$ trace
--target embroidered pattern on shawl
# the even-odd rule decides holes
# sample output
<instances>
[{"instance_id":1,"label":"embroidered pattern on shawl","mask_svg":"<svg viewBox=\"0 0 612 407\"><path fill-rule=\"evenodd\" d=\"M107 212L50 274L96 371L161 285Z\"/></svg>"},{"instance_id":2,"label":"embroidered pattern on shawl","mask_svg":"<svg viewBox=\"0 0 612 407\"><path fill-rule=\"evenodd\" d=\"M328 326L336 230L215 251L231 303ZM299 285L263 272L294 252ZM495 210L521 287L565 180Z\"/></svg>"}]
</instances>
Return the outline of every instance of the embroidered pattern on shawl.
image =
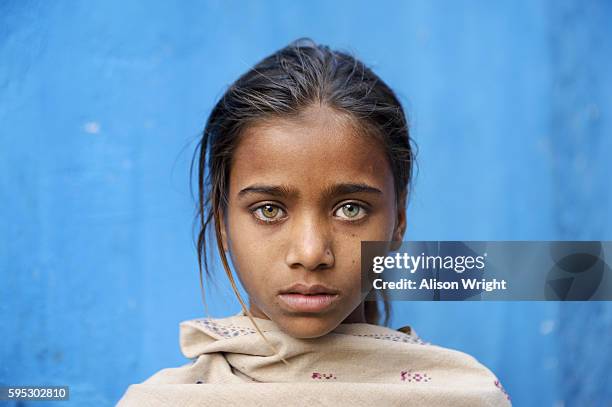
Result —
<instances>
[{"instance_id":1,"label":"embroidered pattern on shawl","mask_svg":"<svg viewBox=\"0 0 612 407\"><path fill-rule=\"evenodd\" d=\"M363 323L342 324L324 337L303 340L285 335L272 321L260 319L256 323L262 331L278 348L280 353L292 363L290 368L280 362L280 356L271 351L246 316L239 314L228 318L199 318L181 322L181 352L193 362L181 367L162 369L144 382L130 386L118 406L153 406L175 404L194 407L203 404L242 404L269 405L281 401L292 404L299 393L299 405L325 404L332 405L363 405L384 404L447 407L510 406L510 398L496 376L470 355L423 341L409 326L397 330Z\"/></svg>"},{"instance_id":2,"label":"embroidered pattern on shawl","mask_svg":"<svg viewBox=\"0 0 612 407\"><path fill-rule=\"evenodd\" d=\"M202 325L207 329L225 338L229 338L258 333L255 329L251 328L235 326L231 324L224 324L217 319L211 318L200 318L192 320L192 321ZM431 344L420 339L412 329L410 335L399 331L395 334L348 334L355 336L371 337L377 339L395 341L425 345Z\"/></svg>"}]
</instances>

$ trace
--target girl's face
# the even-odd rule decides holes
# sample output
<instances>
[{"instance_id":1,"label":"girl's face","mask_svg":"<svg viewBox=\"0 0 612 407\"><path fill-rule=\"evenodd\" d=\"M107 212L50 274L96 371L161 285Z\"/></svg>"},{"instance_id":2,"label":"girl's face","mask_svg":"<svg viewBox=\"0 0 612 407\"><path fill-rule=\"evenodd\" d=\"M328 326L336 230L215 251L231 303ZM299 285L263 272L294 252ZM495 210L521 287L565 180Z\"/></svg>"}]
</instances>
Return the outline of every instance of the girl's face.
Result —
<instances>
[{"instance_id":1,"label":"girl's face","mask_svg":"<svg viewBox=\"0 0 612 407\"><path fill-rule=\"evenodd\" d=\"M222 228L223 242L241 281L249 295L250 312L256 317L273 320L283 331L296 338L311 338L326 334L343 322L365 322L361 284L360 242L370 240L402 240L405 223L405 208L396 206L393 176L382 146L375 139L357 134L351 126L353 120L324 106L317 105L306 110L297 118L268 120L249 127L242 135L234 155L230 175L229 201ZM315 284L323 285L329 294L308 297L298 294L282 294L286 292L301 292ZM291 287L300 282L302 287Z\"/></svg>"}]
</instances>

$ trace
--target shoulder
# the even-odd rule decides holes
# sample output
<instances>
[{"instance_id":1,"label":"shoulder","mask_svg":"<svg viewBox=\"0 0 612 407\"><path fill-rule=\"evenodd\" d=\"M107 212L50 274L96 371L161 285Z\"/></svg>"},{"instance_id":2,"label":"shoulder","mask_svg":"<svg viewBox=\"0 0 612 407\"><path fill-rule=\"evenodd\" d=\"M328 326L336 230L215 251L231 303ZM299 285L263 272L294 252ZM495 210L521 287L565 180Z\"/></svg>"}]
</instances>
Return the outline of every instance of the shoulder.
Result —
<instances>
[{"instance_id":1,"label":"shoulder","mask_svg":"<svg viewBox=\"0 0 612 407\"><path fill-rule=\"evenodd\" d=\"M458 383L468 383L479 382L489 387L491 392L510 402L510 397L497 375L484 363L474 356L466 352L460 350L431 343L420 338L412 327L407 325L394 330L399 333L404 334L410 337L414 343L419 343L425 345L422 349L428 353L428 359L434 360L439 368L438 374L442 374L449 377L453 375L453 380L457 380Z\"/></svg>"}]
</instances>

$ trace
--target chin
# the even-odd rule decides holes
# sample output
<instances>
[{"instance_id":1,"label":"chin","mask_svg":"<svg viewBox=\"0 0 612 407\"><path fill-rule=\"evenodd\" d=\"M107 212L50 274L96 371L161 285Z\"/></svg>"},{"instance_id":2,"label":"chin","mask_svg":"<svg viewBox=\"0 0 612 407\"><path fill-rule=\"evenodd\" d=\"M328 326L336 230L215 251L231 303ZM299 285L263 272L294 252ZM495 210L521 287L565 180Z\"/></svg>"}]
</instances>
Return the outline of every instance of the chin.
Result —
<instances>
[{"instance_id":1,"label":"chin","mask_svg":"<svg viewBox=\"0 0 612 407\"><path fill-rule=\"evenodd\" d=\"M340 324L335 322L333 318L313 315L313 316L285 316L282 321L277 322L280 328L287 334L295 338L306 339L319 337L324 335L336 328Z\"/></svg>"}]
</instances>

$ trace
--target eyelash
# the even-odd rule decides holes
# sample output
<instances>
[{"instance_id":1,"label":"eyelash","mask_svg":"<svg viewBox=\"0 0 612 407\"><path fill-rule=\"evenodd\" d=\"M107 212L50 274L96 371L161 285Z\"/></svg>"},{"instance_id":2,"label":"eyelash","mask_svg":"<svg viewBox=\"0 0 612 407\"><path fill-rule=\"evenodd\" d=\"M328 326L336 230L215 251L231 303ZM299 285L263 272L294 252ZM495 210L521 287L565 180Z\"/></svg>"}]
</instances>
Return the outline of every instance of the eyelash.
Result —
<instances>
[{"instance_id":1,"label":"eyelash","mask_svg":"<svg viewBox=\"0 0 612 407\"><path fill-rule=\"evenodd\" d=\"M280 206L269 203L267 203L250 209L256 220L262 223L267 224L273 224L281 221L283 218L274 219L270 220L264 220L265 216L258 217L255 213L266 206L271 206L279 209L284 212L284 210ZM345 202L339 207L334 211L334 213L341 209L347 205L354 205L360 209L359 215L362 211L365 213L355 220L349 220L345 218L342 220L351 223L356 223L362 220L369 214L369 210L362 204L355 202Z\"/></svg>"}]
</instances>

